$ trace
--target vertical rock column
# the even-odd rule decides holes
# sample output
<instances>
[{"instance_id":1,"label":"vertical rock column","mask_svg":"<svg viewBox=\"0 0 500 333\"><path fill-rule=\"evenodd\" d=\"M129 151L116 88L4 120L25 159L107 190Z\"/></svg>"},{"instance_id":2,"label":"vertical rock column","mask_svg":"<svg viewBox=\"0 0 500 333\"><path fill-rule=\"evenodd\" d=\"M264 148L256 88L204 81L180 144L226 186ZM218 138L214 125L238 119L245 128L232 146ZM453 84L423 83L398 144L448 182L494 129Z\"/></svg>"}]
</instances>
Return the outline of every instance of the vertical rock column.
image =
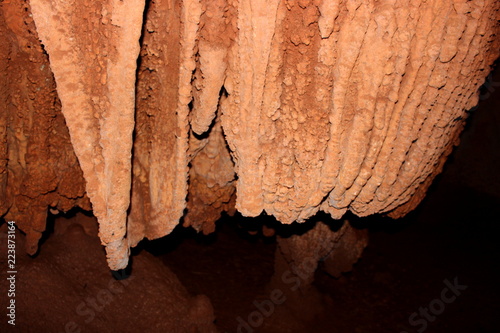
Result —
<instances>
[{"instance_id":1,"label":"vertical rock column","mask_svg":"<svg viewBox=\"0 0 500 333\"><path fill-rule=\"evenodd\" d=\"M190 163L189 176L189 191L187 203L187 210L184 216L184 226L191 226L197 230L209 233L214 231L216 222L224 210L230 214L234 213L236 177L234 167L221 125L219 105L223 102L226 96L225 92L222 88L225 78L225 72L227 68L227 51L237 33L235 9L227 0L217 0L202 3L203 12L200 18L200 26L197 59L197 65L193 81L193 100L190 115L191 134L189 138L190 147L189 154Z\"/></svg>"},{"instance_id":2,"label":"vertical rock column","mask_svg":"<svg viewBox=\"0 0 500 333\"><path fill-rule=\"evenodd\" d=\"M188 188L188 145L189 129L188 116L192 99L192 78L196 65L195 58L200 18L202 11L200 0L188 0L175 2L160 0L148 4L143 35L140 66L138 71L137 92L137 125L135 130L132 196L132 200L128 223L128 237L130 246L134 246L145 237L152 239L158 238L170 233L178 223L184 213Z\"/></svg>"},{"instance_id":3,"label":"vertical rock column","mask_svg":"<svg viewBox=\"0 0 500 333\"><path fill-rule=\"evenodd\" d=\"M33 15L39 36L49 56L51 69L54 74L63 112L71 137L71 141L83 172L87 193L92 203L94 214L99 219L101 241L106 248L109 267L114 270L127 267L129 246L125 241L127 212L130 203L132 135L134 124L136 62L139 52L139 40L141 32L144 4L144 0L70 1L57 0L51 1L32 0L31 4Z\"/></svg>"}]
</instances>

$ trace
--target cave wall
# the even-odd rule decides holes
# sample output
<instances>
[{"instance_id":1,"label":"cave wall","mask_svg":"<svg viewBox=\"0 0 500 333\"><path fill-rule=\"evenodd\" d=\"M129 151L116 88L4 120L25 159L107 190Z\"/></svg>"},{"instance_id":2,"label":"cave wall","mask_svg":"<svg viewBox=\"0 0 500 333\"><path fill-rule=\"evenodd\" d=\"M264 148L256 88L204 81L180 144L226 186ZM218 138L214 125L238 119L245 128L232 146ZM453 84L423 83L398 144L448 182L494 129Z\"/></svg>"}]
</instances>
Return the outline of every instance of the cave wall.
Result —
<instances>
[{"instance_id":1,"label":"cave wall","mask_svg":"<svg viewBox=\"0 0 500 333\"><path fill-rule=\"evenodd\" d=\"M7 220L15 220L19 228L25 232L27 237L26 250L29 254L35 254L38 248L38 242L44 231L49 207L56 210L66 211L75 206L90 210L91 206L85 191L85 182L70 139L70 135L61 111L61 106L47 53L42 49L28 3L20 1L3 2L0 18L0 69L2 75L0 86L0 214Z\"/></svg>"},{"instance_id":2,"label":"cave wall","mask_svg":"<svg viewBox=\"0 0 500 333\"><path fill-rule=\"evenodd\" d=\"M0 215L13 220L31 237L29 253L34 251L44 225L48 206L67 211L71 206L91 207L100 224L100 237L107 250L108 264L114 270L127 265L129 248L145 237L155 239L171 232L180 221L206 233L211 232L221 212L239 210L244 216L258 216L264 211L284 223L303 221L322 210L338 220L349 210L360 217L383 212L397 219L416 208L457 142L469 109L478 102L478 91L499 51L499 1L287 1L227 0L143 1L139 0L73 1L12 0L1 4L0 26L2 39L0 98L4 111L0 117Z\"/></svg>"}]
</instances>

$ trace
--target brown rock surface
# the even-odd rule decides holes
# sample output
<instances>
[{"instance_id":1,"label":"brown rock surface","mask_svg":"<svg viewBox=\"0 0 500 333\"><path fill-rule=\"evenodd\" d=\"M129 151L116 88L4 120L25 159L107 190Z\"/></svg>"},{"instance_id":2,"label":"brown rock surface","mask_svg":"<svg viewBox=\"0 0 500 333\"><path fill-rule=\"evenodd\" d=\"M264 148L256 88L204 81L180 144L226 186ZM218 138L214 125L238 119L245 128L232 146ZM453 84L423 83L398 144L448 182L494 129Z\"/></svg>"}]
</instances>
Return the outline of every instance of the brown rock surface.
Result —
<instances>
[{"instance_id":1,"label":"brown rock surface","mask_svg":"<svg viewBox=\"0 0 500 333\"><path fill-rule=\"evenodd\" d=\"M187 213L184 217L184 226L191 226L197 230L207 234L212 233L215 229L215 223L220 217L222 212L228 212L230 215L234 214L235 196L235 181L234 165L227 147L219 120L217 119L207 138L198 139L196 135L191 135L190 140L190 155L192 159L190 164L189 185L189 190L187 206Z\"/></svg>"},{"instance_id":2,"label":"brown rock surface","mask_svg":"<svg viewBox=\"0 0 500 333\"><path fill-rule=\"evenodd\" d=\"M498 54L498 2L488 1L479 3L442 1L371 2L347 1L334 5L321 2L316 8L311 1L298 2L275 2L257 5L252 1L242 1L238 13L239 33L229 52L229 62L225 87L229 95L224 103L222 123L229 145L233 151L238 179L236 208L245 215L256 216L263 210L285 223L308 218L320 209L339 219L347 209L360 216L388 212L395 217L402 216L419 202L433 178L439 173L463 126L465 111L477 103L477 89L484 80L484 73Z\"/></svg>"},{"instance_id":3,"label":"brown rock surface","mask_svg":"<svg viewBox=\"0 0 500 333\"><path fill-rule=\"evenodd\" d=\"M144 251L133 257L134 263L134 272L126 279L127 273L117 272L110 274L96 230L96 219L80 214L71 219L59 218L55 223L53 236L48 239L39 255L34 259L20 253L17 258L16 295L17 314L15 332L166 332L215 333L213 308L208 298L203 295L191 296L173 273L156 258ZM16 240L19 247L25 238L17 231ZM1 279L0 284L2 290L8 290L7 279ZM6 242L1 242L0 251L7 253ZM0 301L2 307L6 307L7 297L2 297ZM6 239L5 227L1 229L0 238ZM0 327L3 333L7 322L2 320ZM1 259L2 265L6 259Z\"/></svg>"},{"instance_id":4,"label":"brown rock surface","mask_svg":"<svg viewBox=\"0 0 500 333\"><path fill-rule=\"evenodd\" d=\"M68 141L67 130L59 114L58 98L86 184L86 191L99 222L101 242L107 246L108 262L112 269L125 267L129 248L145 237L152 239L168 234L185 214L186 224L209 233L221 210L231 210L236 188L235 208L246 216L257 216L264 211L284 223L303 221L322 210L338 219L348 210L359 216L385 212L393 217L403 216L420 202L457 141L469 109L477 103L479 90L500 48L499 1L330 1L194 0L145 2L138 0L70 3L62 1L30 0L36 31L28 7L18 0L1 4L0 27L3 36L0 65L7 76L0 84L1 102L7 111L0 116L0 214L8 213L30 237L31 253L44 226L47 206L85 206L82 180ZM38 42L37 32L49 57Z\"/></svg>"},{"instance_id":5,"label":"brown rock surface","mask_svg":"<svg viewBox=\"0 0 500 333\"><path fill-rule=\"evenodd\" d=\"M48 57L39 41L29 6L23 1L2 2L0 15L0 69L2 73L0 84L0 216L4 216L6 220L15 220L20 228L27 234L26 250L31 255L37 251L39 238L44 230L49 206L58 210L67 211L76 205L89 210L90 204L85 194L85 184L81 170L73 150L65 120L61 112L61 106Z\"/></svg>"},{"instance_id":6,"label":"brown rock surface","mask_svg":"<svg viewBox=\"0 0 500 333\"><path fill-rule=\"evenodd\" d=\"M178 223L184 212L188 187L188 146L189 126L188 122L189 104L192 98L191 89L192 73L195 69L195 44L201 11L201 5L196 1L187 1L173 4L166 1L151 2L147 8L143 34L140 66L138 70L136 120L134 149L132 199L128 225L129 243L133 246L145 237L152 239L169 234Z\"/></svg>"},{"instance_id":7,"label":"brown rock surface","mask_svg":"<svg viewBox=\"0 0 500 333\"><path fill-rule=\"evenodd\" d=\"M34 0L30 2L37 30L50 58L50 65L55 77L58 93L61 100L63 113L70 132L72 145L79 160L86 182L86 191L92 203L92 208L100 223L100 236L102 243L106 246L109 266L114 269L127 267L129 247L125 240L127 212L130 203L132 134L134 127L134 112L136 67L142 23L144 2L140 0L117 1L111 0L102 2L88 1L69 2L65 1L47 1Z\"/></svg>"}]
</instances>

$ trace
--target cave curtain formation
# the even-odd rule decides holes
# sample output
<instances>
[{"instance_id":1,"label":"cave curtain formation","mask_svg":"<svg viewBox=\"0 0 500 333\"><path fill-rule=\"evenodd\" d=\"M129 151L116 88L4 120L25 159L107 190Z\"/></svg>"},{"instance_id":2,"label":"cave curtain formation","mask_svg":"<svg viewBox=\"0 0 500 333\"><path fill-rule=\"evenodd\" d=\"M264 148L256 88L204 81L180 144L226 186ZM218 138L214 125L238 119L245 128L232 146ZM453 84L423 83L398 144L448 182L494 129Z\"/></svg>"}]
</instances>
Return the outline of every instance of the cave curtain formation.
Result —
<instances>
[{"instance_id":1,"label":"cave curtain formation","mask_svg":"<svg viewBox=\"0 0 500 333\"><path fill-rule=\"evenodd\" d=\"M222 211L238 211L245 216L257 216L265 212L283 223L302 222L322 210L339 220L348 210L360 217L382 212L397 219L417 206L458 140L469 111L479 102L479 90L499 53L499 2L495 0L475 1L456 0L403 1L315 0L284 1L272 0L152 0L51 0L9 0L1 3L0 28L1 35L0 128L0 216L13 221L27 234L27 253L35 253L46 222L48 208L66 211L76 206L93 211L99 222L101 243L106 247L109 267L114 270L126 267L130 248L144 238L153 239L169 234L179 222L209 234Z\"/></svg>"}]
</instances>

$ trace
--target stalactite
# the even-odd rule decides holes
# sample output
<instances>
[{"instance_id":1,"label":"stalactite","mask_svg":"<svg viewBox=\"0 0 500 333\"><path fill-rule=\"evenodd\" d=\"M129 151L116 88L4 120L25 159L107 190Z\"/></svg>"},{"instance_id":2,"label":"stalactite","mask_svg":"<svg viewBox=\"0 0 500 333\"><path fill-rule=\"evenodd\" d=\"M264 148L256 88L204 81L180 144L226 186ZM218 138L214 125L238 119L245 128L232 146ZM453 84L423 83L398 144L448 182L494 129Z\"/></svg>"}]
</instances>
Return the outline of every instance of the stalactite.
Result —
<instances>
[{"instance_id":1,"label":"stalactite","mask_svg":"<svg viewBox=\"0 0 500 333\"><path fill-rule=\"evenodd\" d=\"M0 83L0 102L6 111L0 117L0 214L19 220L19 226L31 236L30 253L35 251L48 207L86 206L76 154L93 210L99 221L101 242L107 247L108 263L113 270L127 265L128 250L144 238L154 239L170 233L184 215L184 224L210 233L221 211L238 209L244 216L273 215L282 223L303 222L321 210L339 220L348 210L361 217L383 212L397 219L416 207L457 143L469 110L478 102L478 90L499 54L499 1L331 1L195 0L173 1L109 0L102 2L30 1L33 19L28 6L17 0L2 4L0 26L3 36L0 67L11 76Z\"/></svg>"},{"instance_id":2,"label":"stalactite","mask_svg":"<svg viewBox=\"0 0 500 333\"><path fill-rule=\"evenodd\" d=\"M79 160L86 182L86 191L92 203L92 208L100 223L100 237L107 250L108 262L112 270L127 267L129 246L125 241L127 212L130 202L132 133L134 126L135 84L136 64L139 51L139 40L142 24L144 1L140 0L94 2L88 1L70 3L66 1L55 1L49 2L33 0L30 4L38 33L50 58L50 65L56 81L58 94L62 104L62 110L70 133L72 145Z\"/></svg>"}]
</instances>

